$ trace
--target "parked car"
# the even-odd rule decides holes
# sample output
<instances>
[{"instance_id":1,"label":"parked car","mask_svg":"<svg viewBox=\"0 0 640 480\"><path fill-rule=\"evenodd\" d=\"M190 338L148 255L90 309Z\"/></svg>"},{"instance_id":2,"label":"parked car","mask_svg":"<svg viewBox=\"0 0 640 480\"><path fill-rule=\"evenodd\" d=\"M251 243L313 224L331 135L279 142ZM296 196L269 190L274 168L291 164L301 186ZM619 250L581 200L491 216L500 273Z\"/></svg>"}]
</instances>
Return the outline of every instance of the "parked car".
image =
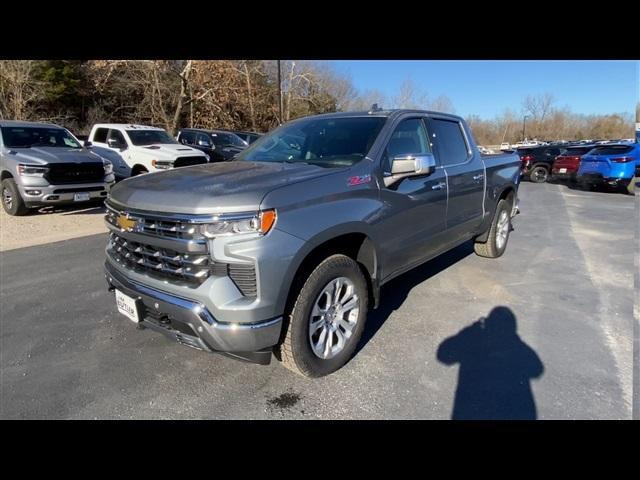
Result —
<instances>
[{"instance_id":1,"label":"parked car","mask_svg":"<svg viewBox=\"0 0 640 480\"><path fill-rule=\"evenodd\" d=\"M567 180L575 184L577 178L577 174L582 156L586 154L593 149L597 145L585 145L583 146L575 146L567 147L560 155L556 157L552 165L552 169L551 173L553 178L560 180Z\"/></svg>"},{"instance_id":2,"label":"parked car","mask_svg":"<svg viewBox=\"0 0 640 480\"><path fill-rule=\"evenodd\" d=\"M209 159L206 154L197 149L185 145L181 145L163 129L151 126L124 124L97 124L92 127L88 142L84 143L97 154L113 162L115 175L124 178L144 173L181 167L208 163Z\"/></svg>"},{"instance_id":3,"label":"parked car","mask_svg":"<svg viewBox=\"0 0 640 480\"><path fill-rule=\"evenodd\" d=\"M539 147L521 148L517 150L522 162L522 176L535 183L543 183L547 181L551 172L553 163L556 157L562 153L565 149L555 146L537 146Z\"/></svg>"},{"instance_id":4,"label":"parked car","mask_svg":"<svg viewBox=\"0 0 640 480\"><path fill-rule=\"evenodd\" d=\"M49 205L56 205L101 200L105 198L111 186L115 181L112 164L82 147L69 131L55 124L4 120L0 120L0 175L2 194L2 204L6 213L17 216L26 214L33 208Z\"/></svg>"},{"instance_id":5,"label":"parked car","mask_svg":"<svg viewBox=\"0 0 640 480\"><path fill-rule=\"evenodd\" d=\"M298 119L277 128L241 154L234 161L168 171L162 175L162 189L154 176L141 176L116 185L109 196L106 221L110 231L105 269L109 289L115 292L117 310L137 324L159 331L179 342L206 351L215 351L258 363L269 363L272 352L291 370L310 377L324 376L340 368L352 356L363 331L369 308L380 304L380 287L397 276L472 238L478 255L495 259L505 253L513 216L517 211L520 161L515 154L480 156L466 121L455 115L407 110L327 114Z\"/></svg>"},{"instance_id":6,"label":"parked car","mask_svg":"<svg viewBox=\"0 0 640 480\"><path fill-rule=\"evenodd\" d=\"M586 189L591 189L596 186L609 186L626 192L640 164L640 144L635 143L631 144L624 144L614 144L598 146L582 157L577 176L581 186Z\"/></svg>"},{"instance_id":7,"label":"parked car","mask_svg":"<svg viewBox=\"0 0 640 480\"><path fill-rule=\"evenodd\" d=\"M219 130L191 129L186 128L179 130L177 138L178 142L184 145L188 145L194 148L201 150L209 156L211 162L227 161L231 159L247 147L247 143L235 134L230 132Z\"/></svg>"},{"instance_id":8,"label":"parked car","mask_svg":"<svg viewBox=\"0 0 640 480\"><path fill-rule=\"evenodd\" d=\"M262 134L253 132L237 131L232 132L234 133L246 142L248 143L246 144L251 144L264 135Z\"/></svg>"},{"instance_id":9,"label":"parked car","mask_svg":"<svg viewBox=\"0 0 640 480\"><path fill-rule=\"evenodd\" d=\"M508 142L504 142L500 144L500 150L502 151L511 149L511 147L509 143Z\"/></svg>"}]
</instances>

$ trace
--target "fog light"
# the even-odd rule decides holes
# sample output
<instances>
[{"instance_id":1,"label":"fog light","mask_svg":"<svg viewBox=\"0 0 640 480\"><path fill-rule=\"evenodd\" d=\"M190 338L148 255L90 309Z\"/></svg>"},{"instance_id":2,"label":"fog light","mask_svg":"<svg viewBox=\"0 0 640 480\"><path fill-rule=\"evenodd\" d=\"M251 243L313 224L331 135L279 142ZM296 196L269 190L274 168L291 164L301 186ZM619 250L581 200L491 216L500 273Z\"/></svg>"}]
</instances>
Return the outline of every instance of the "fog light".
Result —
<instances>
[{"instance_id":1,"label":"fog light","mask_svg":"<svg viewBox=\"0 0 640 480\"><path fill-rule=\"evenodd\" d=\"M53 200L59 200L59 195L51 195L47 197L46 200L52 201Z\"/></svg>"},{"instance_id":2,"label":"fog light","mask_svg":"<svg viewBox=\"0 0 640 480\"><path fill-rule=\"evenodd\" d=\"M41 195L42 192L39 190L26 190L26 193L29 195Z\"/></svg>"}]
</instances>

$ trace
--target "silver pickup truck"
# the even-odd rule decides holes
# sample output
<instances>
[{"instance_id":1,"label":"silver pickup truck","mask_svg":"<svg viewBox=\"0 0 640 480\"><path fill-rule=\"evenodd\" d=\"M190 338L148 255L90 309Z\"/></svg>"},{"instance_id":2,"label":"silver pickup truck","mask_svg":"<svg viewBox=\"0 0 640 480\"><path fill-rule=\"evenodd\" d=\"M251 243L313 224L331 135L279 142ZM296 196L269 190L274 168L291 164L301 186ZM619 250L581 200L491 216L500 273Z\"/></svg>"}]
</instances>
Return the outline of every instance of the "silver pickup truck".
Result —
<instances>
[{"instance_id":1,"label":"silver pickup truck","mask_svg":"<svg viewBox=\"0 0 640 480\"><path fill-rule=\"evenodd\" d=\"M183 168L124 180L113 188L107 201L106 225L111 232L106 250L105 274L110 290L114 291L118 310L139 326L157 330L185 345L258 363L269 363L272 353L290 369L311 378L328 374L343 366L352 355L363 332L369 308L379 305L382 284L462 243L473 239L477 255L496 258L505 251L517 202L521 160L516 154L480 155L469 127L460 117L433 112L406 110L326 114L299 119L282 126L251 144L234 161Z\"/></svg>"},{"instance_id":2,"label":"silver pickup truck","mask_svg":"<svg viewBox=\"0 0 640 480\"><path fill-rule=\"evenodd\" d=\"M0 174L3 208L10 215L26 215L31 208L49 205L55 205L106 199L110 187L116 182L111 163L83 148L68 130L54 124L16 121L0 120Z\"/></svg>"}]
</instances>

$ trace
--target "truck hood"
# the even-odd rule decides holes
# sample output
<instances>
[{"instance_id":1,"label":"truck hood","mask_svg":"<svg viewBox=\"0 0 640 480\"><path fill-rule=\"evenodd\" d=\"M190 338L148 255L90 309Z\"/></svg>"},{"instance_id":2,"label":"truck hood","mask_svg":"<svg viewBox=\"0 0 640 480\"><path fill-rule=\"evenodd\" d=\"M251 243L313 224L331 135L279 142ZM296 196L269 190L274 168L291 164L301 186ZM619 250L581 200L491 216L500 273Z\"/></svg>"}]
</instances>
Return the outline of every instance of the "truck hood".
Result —
<instances>
[{"instance_id":1,"label":"truck hood","mask_svg":"<svg viewBox=\"0 0 640 480\"><path fill-rule=\"evenodd\" d=\"M204 153L199 150L190 147L182 144L153 144L155 145L141 146L136 146L132 147L137 151L153 157L159 160L174 160L178 157L183 156L204 156Z\"/></svg>"},{"instance_id":2,"label":"truck hood","mask_svg":"<svg viewBox=\"0 0 640 480\"><path fill-rule=\"evenodd\" d=\"M15 159L16 161L24 163L42 165L58 163L73 163L96 162L101 162L102 158L86 149L82 148L78 149L58 147L32 147L30 148L7 148L5 151L8 156Z\"/></svg>"},{"instance_id":3,"label":"truck hood","mask_svg":"<svg viewBox=\"0 0 640 480\"><path fill-rule=\"evenodd\" d=\"M111 189L110 198L116 205L136 209L172 213L205 214L247 212L257 210L266 194L275 189L288 185L332 174L344 169L330 169L312 165L263 162L234 161L220 163L197 165L137 176L118 183Z\"/></svg>"}]
</instances>

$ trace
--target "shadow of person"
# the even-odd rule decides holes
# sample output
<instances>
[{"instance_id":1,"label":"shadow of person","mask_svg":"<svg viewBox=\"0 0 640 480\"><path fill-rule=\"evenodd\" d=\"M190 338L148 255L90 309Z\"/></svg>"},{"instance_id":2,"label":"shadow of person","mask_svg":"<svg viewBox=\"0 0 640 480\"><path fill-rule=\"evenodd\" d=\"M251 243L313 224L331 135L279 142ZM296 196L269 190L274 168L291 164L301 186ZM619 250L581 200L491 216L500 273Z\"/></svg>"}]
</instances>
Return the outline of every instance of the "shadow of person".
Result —
<instances>
[{"instance_id":1,"label":"shadow of person","mask_svg":"<svg viewBox=\"0 0 640 480\"><path fill-rule=\"evenodd\" d=\"M544 370L543 364L535 351L518 336L516 330L517 324L515 315L508 307L498 306L493 309L487 318L482 318L442 342L438 347L437 360L446 365L460 364L459 368L458 381L451 419L516 419L529 420L537 418L536 407L530 383L530 379L540 377Z\"/></svg>"}]
</instances>

